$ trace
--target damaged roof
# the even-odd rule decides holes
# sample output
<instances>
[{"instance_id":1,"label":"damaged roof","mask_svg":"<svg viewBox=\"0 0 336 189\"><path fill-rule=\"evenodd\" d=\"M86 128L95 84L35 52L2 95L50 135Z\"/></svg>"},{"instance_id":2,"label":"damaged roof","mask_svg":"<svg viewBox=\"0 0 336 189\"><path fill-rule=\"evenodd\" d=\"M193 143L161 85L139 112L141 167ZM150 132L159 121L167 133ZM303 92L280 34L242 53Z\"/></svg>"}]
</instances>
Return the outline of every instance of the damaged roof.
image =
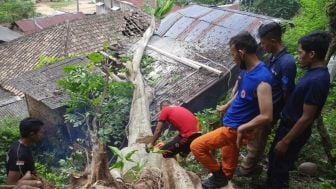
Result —
<instances>
[{"instance_id":1,"label":"damaged roof","mask_svg":"<svg viewBox=\"0 0 336 189\"><path fill-rule=\"evenodd\" d=\"M46 29L28 36L23 37L0 46L0 86L16 94L20 94L20 91L6 84L10 80L22 76L25 72L33 70L38 63L41 56L60 56L72 54L81 55L102 48L104 42L107 42L112 45L117 43L124 44L131 44L139 39L139 38L149 25L150 18L144 14L136 12L112 12L105 15L93 15L80 20L76 20Z\"/></svg>"},{"instance_id":2,"label":"damaged roof","mask_svg":"<svg viewBox=\"0 0 336 189\"><path fill-rule=\"evenodd\" d=\"M183 105L195 112L208 107L213 107L217 104L217 100L226 93L230 86L235 81L235 77L238 72L229 53L229 42L230 38L242 31L247 31L256 36L257 30L261 24L271 22L273 18L265 16L226 8L214 7L209 7L198 5L192 5L170 14L162 20L159 28L156 32L156 37L152 38L150 45L151 45L170 55L174 55L183 59L187 58L200 64L208 66L222 73L218 74L210 70L202 68L196 69L166 56L162 59L162 53L151 49L147 51L158 60L155 64L154 73L146 75L146 79L151 82L155 81L154 92L154 98L150 106L151 110L155 110L160 101L167 99L177 104ZM169 69L165 69L162 65L168 65Z\"/></svg>"},{"instance_id":3,"label":"damaged roof","mask_svg":"<svg viewBox=\"0 0 336 189\"><path fill-rule=\"evenodd\" d=\"M163 20L155 36L152 37L146 52L156 60L152 65L153 70L144 74L146 81L153 88L150 109L154 118L157 110L157 106L163 99L168 99L177 104L181 104L187 107L194 112L216 105L218 98L224 94L228 89L230 84L235 80L234 76L237 70L232 62L228 49L228 42L230 37L244 30L250 31L252 34L256 34L257 29L262 23L271 22L271 18L229 9L213 8L196 5L191 6L169 15ZM32 74L28 74L19 79L19 85L13 84L16 88L23 91L46 104L50 107L57 107L51 104L59 104L62 98L57 96L58 94L55 82L52 72L62 63L58 63ZM192 67L182 63L177 59L183 59L203 65L198 68ZM42 83L33 89L25 87L34 85L25 82L38 83L39 80ZM208 69L203 66L209 66L212 69ZM35 77L39 77L38 81L35 81ZM37 89L43 91L39 93ZM55 95L53 91L57 91ZM76 61L72 59L69 61Z\"/></svg>"},{"instance_id":4,"label":"damaged roof","mask_svg":"<svg viewBox=\"0 0 336 189\"><path fill-rule=\"evenodd\" d=\"M274 18L266 16L220 7L209 7L198 5L193 5L183 9L182 9L169 15L163 19L159 29L156 33L162 37L169 37L181 41L204 43L211 46L222 44L227 44L230 38L242 31L248 31L253 35L257 35L257 30L261 24L271 22Z\"/></svg>"},{"instance_id":5,"label":"damaged roof","mask_svg":"<svg viewBox=\"0 0 336 189\"><path fill-rule=\"evenodd\" d=\"M15 23L23 33L28 34L30 34L35 33L44 29L64 23L67 19L69 21L71 20L82 19L86 16L82 13L63 13L65 14L61 14L52 16L44 17L40 17L15 21Z\"/></svg>"}]
</instances>

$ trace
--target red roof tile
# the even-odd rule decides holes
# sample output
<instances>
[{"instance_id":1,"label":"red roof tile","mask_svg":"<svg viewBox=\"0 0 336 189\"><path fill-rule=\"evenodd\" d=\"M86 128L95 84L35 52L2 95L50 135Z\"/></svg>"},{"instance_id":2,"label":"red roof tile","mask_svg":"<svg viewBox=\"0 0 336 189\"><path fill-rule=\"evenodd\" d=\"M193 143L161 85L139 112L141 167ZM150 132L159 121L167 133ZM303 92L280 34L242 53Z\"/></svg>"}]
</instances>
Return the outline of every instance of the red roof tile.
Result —
<instances>
[{"instance_id":1,"label":"red roof tile","mask_svg":"<svg viewBox=\"0 0 336 189\"><path fill-rule=\"evenodd\" d=\"M19 28L20 30L26 34L30 34L35 33L44 29L57 25L64 23L67 20L72 20L81 19L85 17L86 16L82 13L70 14L72 13L67 13L65 14L57 15L49 17L41 17L33 19L27 19L16 21L15 23Z\"/></svg>"}]
</instances>

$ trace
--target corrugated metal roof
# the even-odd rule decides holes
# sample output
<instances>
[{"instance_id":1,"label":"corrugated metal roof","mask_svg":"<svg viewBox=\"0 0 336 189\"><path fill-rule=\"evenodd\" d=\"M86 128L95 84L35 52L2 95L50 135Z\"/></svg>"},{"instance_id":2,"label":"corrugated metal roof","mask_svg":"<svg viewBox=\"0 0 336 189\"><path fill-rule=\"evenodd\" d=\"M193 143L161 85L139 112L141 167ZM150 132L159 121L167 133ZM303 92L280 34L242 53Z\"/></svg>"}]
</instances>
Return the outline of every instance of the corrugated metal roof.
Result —
<instances>
[{"instance_id":1,"label":"corrugated metal roof","mask_svg":"<svg viewBox=\"0 0 336 189\"><path fill-rule=\"evenodd\" d=\"M67 20L75 20L84 18L86 16L82 13L74 13L76 14L68 13L64 13L66 14L62 14L48 17L42 17L31 19L25 19L17 21L14 23L26 34L30 34L35 33L44 29L63 23Z\"/></svg>"},{"instance_id":2,"label":"corrugated metal roof","mask_svg":"<svg viewBox=\"0 0 336 189\"><path fill-rule=\"evenodd\" d=\"M160 77L157 81L158 84L154 86L154 99L150 105L151 112L153 113L161 100L168 99L175 103L185 105L193 111L198 111L204 108L215 106L219 97L224 94L235 79L238 70L233 62L229 52L229 42L230 38L242 31L248 31L255 36L260 25L266 23L271 22L273 18L265 16L226 8L216 7L208 7L200 5L192 5L170 14L163 19L158 30L156 32L157 36L151 38L150 44L158 49L179 57L184 57L216 69L223 73L219 76L207 70L195 70L183 64L179 63L172 64L171 61L161 60L162 54L150 54L159 60L154 69ZM164 68L159 67L166 64L170 65ZM152 114L153 118L156 115ZM151 77L145 77L146 79Z\"/></svg>"},{"instance_id":3,"label":"corrugated metal roof","mask_svg":"<svg viewBox=\"0 0 336 189\"><path fill-rule=\"evenodd\" d=\"M162 20L160 27L156 33L157 34L162 37L169 37L180 41L197 42L213 46L227 44L230 38L242 31L248 31L255 36L258 28L261 24L271 22L273 18L261 15L234 10L226 8L214 7L209 7L198 5L192 5L173 13Z\"/></svg>"},{"instance_id":4,"label":"corrugated metal roof","mask_svg":"<svg viewBox=\"0 0 336 189\"><path fill-rule=\"evenodd\" d=\"M11 30L5 27L1 26L0 27L0 41L3 41L8 42L17 38L21 37L22 35L19 33Z\"/></svg>"}]
</instances>

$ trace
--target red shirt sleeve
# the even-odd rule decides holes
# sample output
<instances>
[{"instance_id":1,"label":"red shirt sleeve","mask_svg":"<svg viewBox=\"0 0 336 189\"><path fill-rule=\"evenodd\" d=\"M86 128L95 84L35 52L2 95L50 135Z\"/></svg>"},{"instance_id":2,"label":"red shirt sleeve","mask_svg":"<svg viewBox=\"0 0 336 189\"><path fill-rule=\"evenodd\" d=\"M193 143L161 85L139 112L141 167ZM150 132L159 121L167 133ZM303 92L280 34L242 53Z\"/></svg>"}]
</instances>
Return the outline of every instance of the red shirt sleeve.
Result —
<instances>
[{"instance_id":1,"label":"red shirt sleeve","mask_svg":"<svg viewBox=\"0 0 336 189\"><path fill-rule=\"evenodd\" d=\"M163 108L160 113L158 121L165 122L163 121L167 121L168 115L168 110L170 109L166 108Z\"/></svg>"}]
</instances>

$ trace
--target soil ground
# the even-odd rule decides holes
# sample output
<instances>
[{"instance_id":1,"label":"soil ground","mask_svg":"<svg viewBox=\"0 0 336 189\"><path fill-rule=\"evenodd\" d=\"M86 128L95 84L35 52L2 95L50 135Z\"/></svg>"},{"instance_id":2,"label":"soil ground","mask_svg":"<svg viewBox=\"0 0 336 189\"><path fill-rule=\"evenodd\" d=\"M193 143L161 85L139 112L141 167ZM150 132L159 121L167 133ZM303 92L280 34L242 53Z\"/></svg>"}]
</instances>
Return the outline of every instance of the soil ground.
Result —
<instances>
[{"instance_id":1,"label":"soil ground","mask_svg":"<svg viewBox=\"0 0 336 189\"><path fill-rule=\"evenodd\" d=\"M61 13L62 12L66 12L73 13L77 12L77 5L76 1L62 2L52 2L44 1L36 4L36 11L44 16L49 16ZM96 7L95 3L91 0L78 0L79 2L79 12L81 12L85 14L91 14L95 13L96 9Z\"/></svg>"}]
</instances>

